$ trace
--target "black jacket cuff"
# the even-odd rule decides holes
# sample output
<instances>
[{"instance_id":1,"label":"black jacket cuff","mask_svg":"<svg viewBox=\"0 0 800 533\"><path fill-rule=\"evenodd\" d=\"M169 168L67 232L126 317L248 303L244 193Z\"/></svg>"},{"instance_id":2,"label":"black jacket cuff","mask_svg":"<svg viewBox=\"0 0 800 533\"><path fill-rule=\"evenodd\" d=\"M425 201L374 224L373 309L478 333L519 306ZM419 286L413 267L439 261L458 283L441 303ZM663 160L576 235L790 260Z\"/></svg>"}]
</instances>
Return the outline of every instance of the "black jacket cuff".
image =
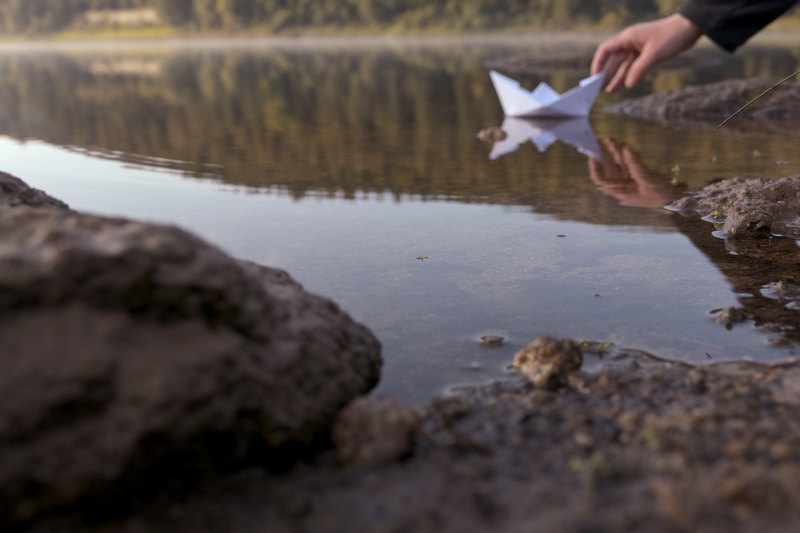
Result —
<instances>
[{"instance_id":1,"label":"black jacket cuff","mask_svg":"<svg viewBox=\"0 0 800 533\"><path fill-rule=\"evenodd\" d=\"M686 0L678 12L696 25L711 39L718 45L731 53L755 34L793 6L798 0Z\"/></svg>"}]
</instances>

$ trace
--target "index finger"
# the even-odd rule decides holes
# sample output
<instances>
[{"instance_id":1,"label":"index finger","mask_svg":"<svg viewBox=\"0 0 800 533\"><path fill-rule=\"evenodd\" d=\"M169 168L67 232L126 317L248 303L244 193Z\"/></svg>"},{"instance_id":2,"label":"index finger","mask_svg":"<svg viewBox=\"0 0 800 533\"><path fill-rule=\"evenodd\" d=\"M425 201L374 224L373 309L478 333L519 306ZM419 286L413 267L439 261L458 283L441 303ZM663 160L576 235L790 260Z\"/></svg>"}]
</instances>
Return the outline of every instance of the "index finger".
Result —
<instances>
[{"instance_id":1,"label":"index finger","mask_svg":"<svg viewBox=\"0 0 800 533\"><path fill-rule=\"evenodd\" d=\"M595 75L599 73L603 68L610 55L610 51L608 45L607 47L608 42L607 42L600 45L594 54L591 66L591 75Z\"/></svg>"},{"instance_id":2,"label":"index finger","mask_svg":"<svg viewBox=\"0 0 800 533\"><path fill-rule=\"evenodd\" d=\"M627 52L627 48L621 40L619 36L615 36L599 45L593 57L591 68L591 74L594 75L605 69L606 64L612 56Z\"/></svg>"}]
</instances>

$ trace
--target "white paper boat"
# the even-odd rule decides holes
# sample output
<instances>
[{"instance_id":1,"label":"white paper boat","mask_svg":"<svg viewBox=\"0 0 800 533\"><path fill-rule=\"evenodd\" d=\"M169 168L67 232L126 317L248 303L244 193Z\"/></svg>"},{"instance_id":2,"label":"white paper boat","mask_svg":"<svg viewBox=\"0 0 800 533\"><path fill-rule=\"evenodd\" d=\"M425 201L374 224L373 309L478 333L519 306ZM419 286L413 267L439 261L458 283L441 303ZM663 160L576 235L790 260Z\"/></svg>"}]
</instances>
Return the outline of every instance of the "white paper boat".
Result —
<instances>
[{"instance_id":1,"label":"white paper boat","mask_svg":"<svg viewBox=\"0 0 800 533\"><path fill-rule=\"evenodd\" d=\"M534 91L528 91L521 87L518 82L495 71L491 71L490 76L506 116L513 117L556 117L560 116L587 117L602 87L605 74L601 73L581 80L578 86L561 95L544 82L540 83Z\"/></svg>"},{"instance_id":2,"label":"white paper boat","mask_svg":"<svg viewBox=\"0 0 800 533\"><path fill-rule=\"evenodd\" d=\"M603 157L602 150L587 118L581 117L538 119L533 119L506 117L501 128L506 133L506 138L495 143L490 154L490 159L494 160L518 149L520 144L531 140L540 152L546 151L557 139L574 147L581 153L599 160Z\"/></svg>"}]
</instances>

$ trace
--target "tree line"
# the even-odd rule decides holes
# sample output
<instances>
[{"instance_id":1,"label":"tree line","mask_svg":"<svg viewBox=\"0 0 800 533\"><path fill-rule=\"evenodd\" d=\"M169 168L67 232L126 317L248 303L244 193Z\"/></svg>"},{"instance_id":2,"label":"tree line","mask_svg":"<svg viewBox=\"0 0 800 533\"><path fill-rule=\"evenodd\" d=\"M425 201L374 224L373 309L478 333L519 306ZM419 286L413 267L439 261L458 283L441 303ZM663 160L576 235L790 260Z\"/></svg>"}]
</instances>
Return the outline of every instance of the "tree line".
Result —
<instances>
[{"instance_id":1,"label":"tree line","mask_svg":"<svg viewBox=\"0 0 800 533\"><path fill-rule=\"evenodd\" d=\"M0 0L0 30L9 33L44 33L58 31L76 23L88 9L124 9L148 7L156 9L165 25L194 30L236 30L255 27L273 31L321 27L336 28L378 28L397 31L434 29L465 30L486 30L518 26L560 28L599 24L609 27L673 12L682 0L629 0L624 2L605 0L75 0Z\"/></svg>"},{"instance_id":2,"label":"tree line","mask_svg":"<svg viewBox=\"0 0 800 533\"><path fill-rule=\"evenodd\" d=\"M70 25L79 17L91 9L115 9L145 7L150 6L152 2L148 0L0 0L0 31L13 34L24 33L47 33L57 31Z\"/></svg>"}]
</instances>

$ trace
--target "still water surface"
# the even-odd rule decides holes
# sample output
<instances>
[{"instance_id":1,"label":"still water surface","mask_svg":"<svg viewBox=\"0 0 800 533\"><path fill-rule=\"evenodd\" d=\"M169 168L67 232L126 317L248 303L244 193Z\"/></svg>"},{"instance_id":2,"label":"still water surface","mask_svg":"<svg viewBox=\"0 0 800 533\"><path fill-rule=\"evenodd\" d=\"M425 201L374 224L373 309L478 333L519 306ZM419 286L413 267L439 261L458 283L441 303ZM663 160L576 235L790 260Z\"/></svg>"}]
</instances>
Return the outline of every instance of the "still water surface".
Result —
<instances>
[{"instance_id":1,"label":"still water surface","mask_svg":"<svg viewBox=\"0 0 800 533\"><path fill-rule=\"evenodd\" d=\"M542 334L601 341L695 363L727 359L782 360L794 356L794 345L777 348L751 321L726 330L708 312L756 297L724 273L730 253L708 223L666 211L660 207L715 180L735 176L776 176L800 173L797 134L749 135L670 127L605 113L601 106L622 97L602 95L581 138L547 133L503 155L475 137L480 128L501 125L503 118L483 62L512 54L572 52L579 45L474 41L426 45L373 43L368 46L154 47L128 49L5 51L0 54L0 168L84 211L175 223L197 233L236 256L285 269L310 290L330 297L376 333L383 345L385 364L379 391L414 404L455 384L480 382L503 376L515 351ZM739 76L782 76L796 67L795 47L753 48L733 58L709 50L703 69L680 68L660 72L635 95ZM559 91L572 87L586 72L553 70L519 76L527 86L545 79ZM505 336L505 346L492 349L480 347L481 335Z\"/></svg>"}]
</instances>

